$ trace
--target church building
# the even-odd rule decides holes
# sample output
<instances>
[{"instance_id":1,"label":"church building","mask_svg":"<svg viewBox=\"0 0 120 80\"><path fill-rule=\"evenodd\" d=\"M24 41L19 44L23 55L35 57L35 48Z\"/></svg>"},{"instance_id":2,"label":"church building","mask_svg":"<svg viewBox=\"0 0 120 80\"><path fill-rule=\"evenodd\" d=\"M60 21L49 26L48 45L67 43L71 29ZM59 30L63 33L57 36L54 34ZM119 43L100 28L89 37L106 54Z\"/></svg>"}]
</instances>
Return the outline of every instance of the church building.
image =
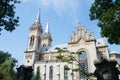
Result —
<instances>
[{"instance_id":1,"label":"church building","mask_svg":"<svg viewBox=\"0 0 120 80\"><path fill-rule=\"evenodd\" d=\"M68 42L63 44L60 44L52 45L52 36L49 29L49 23L47 22L46 26L46 30L44 31L42 26L40 22L40 11L38 11L35 21L30 28L29 38L28 39L28 44L27 49L24 54L24 61L23 65L25 66L32 67L34 71L34 74L36 74L38 66L40 69L40 76L42 80L87 80L87 77L81 74L82 73L78 71L78 72L73 71L73 69L77 68L81 68L81 66L77 65L76 66L77 61L83 61L83 65L82 63L83 68L86 72L93 73L95 69L94 62L95 60L101 58L99 57L104 56L109 59L109 52L107 43L105 39L106 38L96 39L94 38L94 34L87 29L82 25L79 23L77 24L77 28L75 28L75 29L68 38ZM66 51L61 53L62 56L67 57L71 55L77 60L70 63L61 61L56 57L60 55L56 48L65 49ZM71 54L71 52L74 52L74 54ZM80 54L76 54L80 52L82 53Z\"/></svg>"}]
</instances>

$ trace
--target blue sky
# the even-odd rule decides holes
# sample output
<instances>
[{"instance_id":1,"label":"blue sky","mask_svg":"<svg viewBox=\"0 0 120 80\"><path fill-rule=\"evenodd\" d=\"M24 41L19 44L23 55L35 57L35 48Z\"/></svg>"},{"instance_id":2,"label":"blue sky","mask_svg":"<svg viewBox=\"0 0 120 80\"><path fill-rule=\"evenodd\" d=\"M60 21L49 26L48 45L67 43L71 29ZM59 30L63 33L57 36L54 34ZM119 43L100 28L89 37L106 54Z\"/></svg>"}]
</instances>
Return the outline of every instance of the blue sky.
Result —
<instances>
[{"instance_id":1,"label":"blue sky","mask_svg":"<svg viewBox=\"0 0 120 80\"><path fill-rule=\"evenodd\" d=\"M19 63L18 63L19 65L23 63L23 61L24 51L26 50L28 42L29 30L30 26L34 23L37 12L40 7L41 11L40 9L40 15L41 15L40 19L43 29L45 29L46 24L49 19L50 26L50 30L53 40L53 45L56 44L67 43L68 39L68 36L71 35L72 31L75 31L75 29L77 25L79 22L84 25L88 29L92 32L94 32L94 35L96 39L100 38L100 30L98 26L97 28L97 21L90 21L89 16L89 9L94 0L21 0L21 4L15 5L17 6L16 11L16 15L20 17L20 26L15 29L12 33L4 31L2 31L2 35L0 37L0 50L7 51L12 54L12 56L16 58L17 59ZM119 48L120 46L120 45L112 45L108 44L111 51L112 50L113 50L117 52L120 52Z\"/></svg>"}]
</instances>

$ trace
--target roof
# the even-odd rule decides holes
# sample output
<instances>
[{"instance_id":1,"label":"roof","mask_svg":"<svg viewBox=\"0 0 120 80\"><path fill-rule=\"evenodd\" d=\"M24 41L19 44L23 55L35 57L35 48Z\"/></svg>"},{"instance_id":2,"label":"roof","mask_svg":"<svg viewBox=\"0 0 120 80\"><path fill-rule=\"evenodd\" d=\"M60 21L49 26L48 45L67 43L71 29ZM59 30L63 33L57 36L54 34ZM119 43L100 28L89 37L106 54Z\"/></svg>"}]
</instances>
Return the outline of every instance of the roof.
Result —
<instances>
[{"instance_id":1,"label":"roof","mask_svg":"<svg viewBox=\"0 0 120 80\"><path fill-rule=\"evenodd\" d=\"M119 52L114 51L110 51L110 54L119 54Z\"/></svg>"},{"instance_id":2,"label":"roof","mask_svg":"<svg viewBox=\"0 0 120 80\"><path fill-rule=\"evenodd\" d=\"M96 47L108 46L107 45L105 38L99 38L101 39L97 39L96 42Z\"/></svg>"},{"instance_id":3,"label":"roof","mask_svg":"<svg viewBox=\"0 0 120 80\"><path fill-rule=\"evenodd\" d=\"M43 53L53 52L57 52L58 51L54 48L58 48L56 47L63 49L63 48L67 48L68 51L68 43L63 43L65 44L59 44L50 46L42 47L41 46L40 52ZM106 42L104 38L100 38L102 39L97 39L96 42L96 47L98 47L107 46Z\"/></svg>"},{"instance_id":4,"label":"roof","mask_svg":"<svg viewBox=\"0 0 120 80\"><path fill-rule=\"evenodd\" d=\"M63 48L67 48L68 50L68 43L63 43L65 44L59 44L50 46L44 47L43 47L40 49L41 53L56 52L58 51L54 48L58 48L56 47L63 49Z\"/></svg>"}]
</instances>

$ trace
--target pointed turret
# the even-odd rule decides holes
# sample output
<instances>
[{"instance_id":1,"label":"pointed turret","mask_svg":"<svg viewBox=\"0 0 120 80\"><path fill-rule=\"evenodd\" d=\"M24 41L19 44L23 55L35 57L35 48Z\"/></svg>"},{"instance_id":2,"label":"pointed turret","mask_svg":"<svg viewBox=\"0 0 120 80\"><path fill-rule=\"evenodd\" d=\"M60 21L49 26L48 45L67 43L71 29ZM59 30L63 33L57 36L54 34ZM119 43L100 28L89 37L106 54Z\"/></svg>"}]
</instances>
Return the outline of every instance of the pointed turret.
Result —
<instances>
[{"instance_id":1,"label":"pointed turret","mask_svg":"<svg viewBox=\"0 0 120 80\"><path fill-rule=\"evenodd\" d=\"M39 8L36 16L35 21L32 26L31 25L30 31L38 30L40 33L38 34L42 34L43 30L40 22L40 10Z\"/></svg>"},{"instance_id":2,"label":"pointed turret","mask_svg":"<svg viewBox=\"0 0 120 80\"><path fill-rule=\"evenodd\" d=\"M37 23L38 22L39 24L40 20L40 9L38 9L38 10L35 22Z\"/></svg>"},{"instance_id":3,"label":"pointed turret","mask_svg":"<svg viewBox=\"0 0 120 80\"><path fill-rule=\"evenodd\" d=\"M49 20L46 25L46 28L45 33L49 34Z\"/></svg>"},{"instance_id":4,"label":"pointed turret","mask_svg":"<svg viewBox=\"0 0 120 80\"><path fill-rule=\"evenodd\" d=\"M46 28L42 38L42 46L50 46L52 41L52 39L49 29L49 20L46 25Z\"/></svg>"}]
</instances>

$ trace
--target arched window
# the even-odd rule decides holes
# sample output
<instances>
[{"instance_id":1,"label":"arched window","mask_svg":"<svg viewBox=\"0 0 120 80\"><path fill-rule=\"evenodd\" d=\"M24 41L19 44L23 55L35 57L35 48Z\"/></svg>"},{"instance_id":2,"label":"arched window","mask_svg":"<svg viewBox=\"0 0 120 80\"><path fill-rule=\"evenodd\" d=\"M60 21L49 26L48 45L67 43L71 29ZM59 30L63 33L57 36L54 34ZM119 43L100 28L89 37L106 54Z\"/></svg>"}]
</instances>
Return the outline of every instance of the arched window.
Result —
<instances>
[{"instance_id":1,"label":"arched window","mask_svg":"<svg viewBox=\"0 0 120 80\"><path fill-rule=\"evenodd\" d=\"M79 71L80 80L83 79L84 80L85 79L86 80L87 79L86 75L84 75L81 71L82 70L86 72L88 72L88 66L87 53L84 51L79 52L82 53L78 55L78 59L80 63L81 63L79 67L80 71Z\"/></svg>"},{"instance_id":2,"label":"arched window","mask_svg":"<svg viewBox=\"0 0 120 80\"><path fill-rule=\"evenodd\" d=\"M43 47L46 47L46 44L44 42Z\"/></svg>"},{"instance_id":3,"label":"arched window","mask_svg":"<svg viewBox=\"0 0 120 80\"><path fill-rule=\"evenodd\" d=\"M49 71L49 80L53 80L53 68L54 67L50 66Z\"/></svg>"},{"instance_id":4,"label":"arched window","mask_svg":"<svg viewBox=\"0 0 120 80\"><path fill-rule=\"evenodd\" d=\"M40 46L41 40L39 36L38 39L38 49Z\"/></svg>"},{"instance_id":5,"label":"arched window","mask_svg":"<svg viewBox=\"0 0 120 80\"><path fill-rule=\"evenodd\" d=\"M35 38L33 34L30 39L30 46L33 46L34 44L34 38Z\"/></svg>"},{"instance_id":6,"label":"arched window","mask_svg":"<svg viewBox=\"0 0 120 80\"><path fill-rule=\"evenodd\" d=\"M64 80L68 80L68 71L69 69L67 65L65 65L64 68Z\"/></svg>"}]
</instances>

